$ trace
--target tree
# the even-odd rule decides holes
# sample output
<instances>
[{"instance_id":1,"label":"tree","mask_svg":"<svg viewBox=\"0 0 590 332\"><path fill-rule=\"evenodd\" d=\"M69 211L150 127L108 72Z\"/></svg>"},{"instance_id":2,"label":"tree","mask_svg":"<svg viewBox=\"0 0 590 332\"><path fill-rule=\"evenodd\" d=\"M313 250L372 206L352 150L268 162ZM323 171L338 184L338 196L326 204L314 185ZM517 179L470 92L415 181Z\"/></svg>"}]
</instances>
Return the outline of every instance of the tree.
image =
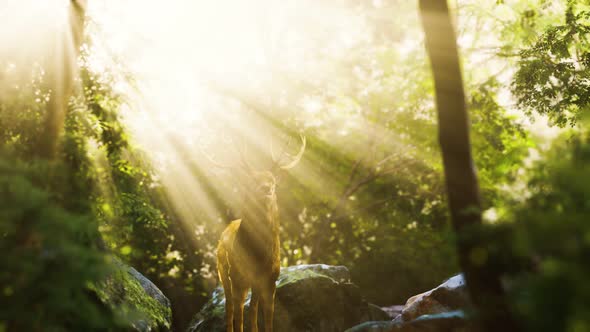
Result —
<instances>
[{"instance_id":1,"label":"tree","mask_svg":"<svg viewBox=\"0 0 590 332\"><path fill-rule=\"evenodd\" d=\"M74 79L77 69L77 60L83 39L85 19L86 0L71 0L69 10L70 18L68 24L70 31L62 31L63 35L58 37L61 42L57 45L58 49L53 50L53 56L49 57L47 65L47 87L50 91L50 99L48 103L45 117L44 126L39 141L37 155L51 160L57 152L58 140L64 125L64 121L69 99L73 88Z\"/></svg>"},{"instance_id":2,"label":"tree","mask_svg":"<svg viewBox=\"0 0 590 332\"><path fill-rule=\"evenodd\" d=\"M441 146L447 191L453 227L457 235L457 247L460 266L464 272L468 288L472 299L479 312L482 327L486 331L518 331L516 323L512 318L505 299L499 273L491 266L486 246L479 237L475 236L482 222L481 203L476 172L471 153L467 110L455 34L446 1L436 0L420 0L420 12L426 40L426 47L431 63L435 85L436 103L438 111L439 142Z\"/></svg>"},{"instance_id":3,"label":"tree","mask_svg":"<svg viewBox=\"0 0 590 332\"><path fill-rule=\"evenodd\" d=\"M518 58L518 68L512 84L512 90L516 97L518 106L530 116L534 113L547 116L551 123L560 127L575 126L581 119L590 104L590 98L588 78L590 74L590 25L587 21L590 17L590 11L583 2L575 1L568 1L563 23L553 24L546 28L534 42L520 51Z\"/></svg>"}]
</instances>

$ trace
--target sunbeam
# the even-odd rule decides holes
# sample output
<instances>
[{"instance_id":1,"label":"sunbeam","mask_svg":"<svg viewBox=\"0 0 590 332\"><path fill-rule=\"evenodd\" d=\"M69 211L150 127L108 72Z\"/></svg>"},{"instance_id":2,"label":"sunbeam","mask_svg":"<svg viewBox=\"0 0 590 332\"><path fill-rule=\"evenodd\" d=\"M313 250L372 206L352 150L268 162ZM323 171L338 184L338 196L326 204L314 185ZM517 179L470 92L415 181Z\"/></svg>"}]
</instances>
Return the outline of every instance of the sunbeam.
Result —
<instances>
[{"instance_id":1,"label":"sunbeam","mask_svg":"<svg viewBox=\"0 0 590 332\"><path fill-rule=\"evenodd\" d=\"M412 1L398 0L0 0L0 332L148 330L201 332L240 331L363 331L377 324L385 330L422 326L427 330L476 328L482 331L587 331L590 326L588 280L589 224L587 172L590 141L587 112L590 107L590 6L583 0ZM441 288L453 299L433 298Z\"/></svg>"},{"instance_id":2,"label":"sunbeam","mask_svg":"<svg viewBox=\"0 0 590 332\"><path fill-rule=\"evenodd\" d=\"M117 90L126 96L124 119L135 140L148 151L160 171L161 182L188 224L195 222L198 212L204 211L215 222L220 214L203 191L204 179L223 197L235 197L235 186L221 184L206 178L222 173L197 152L202 150L224 162L235 163L237 153L247 153L249 162L261 169L269 166L271 146L281 147L309 127L303 111L299 120L300 128L285 133L280 114L293 108L310 109L309 96L293 105L286 94L286 82L309 84L324 79L335 70L344 70L327 59L341 59L346 51L368 38L364 19L345 6L295 1L277 2L262 0L253 3L249 1L204 3L185 1L162 2L125 0L115 5L91 1L89 9L94 42L88 60L88 67L96 72L105 71L117 74L117 67L131 71L134 78L132 85L125 81L125 74L120 72ZM305 159L294 172L303 184L315 190L336 195L341 189L330 184L334 179L327 178ZM204 174L199 180L195 176L195 172ZM182 165L182 160L191 162L190 166ZM314 56L319 52L322 58Z\"/></svg>"}]
</instances>

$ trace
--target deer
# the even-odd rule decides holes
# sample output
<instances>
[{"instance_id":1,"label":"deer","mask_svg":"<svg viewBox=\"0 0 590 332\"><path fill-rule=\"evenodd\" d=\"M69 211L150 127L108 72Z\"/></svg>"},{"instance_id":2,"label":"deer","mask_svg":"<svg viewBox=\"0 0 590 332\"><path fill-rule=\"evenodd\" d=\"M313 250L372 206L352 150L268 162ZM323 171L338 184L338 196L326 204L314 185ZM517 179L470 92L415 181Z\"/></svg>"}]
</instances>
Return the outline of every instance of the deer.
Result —
<instances>
[{"instance_id":1,"label":"deer","mask_svg":"<svg viewBox=\"0 0 590 332\"><path fill-rule=\"evenodd\" d=\"M227 332L244 332L244 304L249 290L252 292L249 311L250 331L258 332L258 311L260 303L264 320L264 332L272 332L273 328L274 306L276 283L280 270L280 247L278 209L276 196L277 178L277 171L290 169L296 166L300 160L306 148L306 137L301 136L302 145L298 153L287 163L281 164L282 158L276 160L273 153L273 166L268 170L258 171L252 169L242 157L242 163L246 172L246 180L241 184L243 204L241 218L230 222L221 235L217 249L217 270L225 295L225 311L227 327Z\"/></svg>"}]
</instances>

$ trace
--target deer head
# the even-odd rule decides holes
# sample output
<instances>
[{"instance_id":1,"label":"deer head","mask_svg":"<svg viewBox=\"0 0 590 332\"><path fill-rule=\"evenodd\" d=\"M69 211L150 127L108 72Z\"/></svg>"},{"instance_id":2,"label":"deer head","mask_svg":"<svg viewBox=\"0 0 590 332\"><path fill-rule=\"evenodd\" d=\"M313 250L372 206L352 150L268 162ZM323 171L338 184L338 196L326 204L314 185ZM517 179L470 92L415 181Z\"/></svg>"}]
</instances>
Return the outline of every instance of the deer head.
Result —
<instances>
[{"instance_id":1,"label":"deer head","mask_svg":"<svg viewBox=\"0 0 590 332\"><path fill-rule=\"evenodd\" d=\"M245 172L246 176L241 183L242 202L244 217L261 220L263 216L267 219L276 218L276 197L275 193L277 185L281 176L281 173L296 166L300 161L306 148L306 140L304 136L301 136L301 147L296 155L289 155L283 150L277 158L271 150L272 158L272 164L270 168L265 170L254 170L242 155L242 168Z\"/></svg>"},{"instance_id":2,"label":"deer head","mask_svg":"<svg viewBox=\"0 0 590 332\"><path fill-rule=\"evenodd\" d=\"M201 149L201 153L209 160L209 162L218 168L227 170L233 173L243 180L238 181L240 185L240 191L249 196L263 197L268 196L274 196L276 186L280 178L281 173L296 166L300 161L306 148L306 137L300 136L301 142L301 146L297 154L293 155L288 154L284 149L276 156L271 146L272 165L267 169L259 170L254 168L247 160L245 150L234 147L240 156L238 165L231 165L223 164L215 160Z\"/></svg>"}]
</instances>

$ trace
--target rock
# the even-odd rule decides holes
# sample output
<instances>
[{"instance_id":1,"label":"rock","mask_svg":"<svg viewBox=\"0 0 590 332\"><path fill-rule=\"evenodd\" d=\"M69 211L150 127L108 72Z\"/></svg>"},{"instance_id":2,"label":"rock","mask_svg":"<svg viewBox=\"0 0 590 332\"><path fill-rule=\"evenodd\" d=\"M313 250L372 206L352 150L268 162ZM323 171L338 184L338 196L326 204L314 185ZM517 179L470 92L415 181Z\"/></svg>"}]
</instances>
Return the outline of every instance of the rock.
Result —
<instances>
[{"instance_id":1,"label":"rock","mask_svg":"<svg viewBox=\"0 0 590 332\"><path fill-rule=\"evenodd\" d=\"M274 321L275 329L282 332L321 332L340 332L350 327L369 320L388 318L387 314L378 307L369 304L363 299L357 286L351 283L348 269L343 266L315 265L300 265L281 269L277 284ZM226 331L225 320L224 296L223 291L219 286L213 293L212 298L195 317L189 328L189 332L222 332ZM248 322L250 297L249 293L245 306L245 322ZM260 320L259 324L261 331L263 326L261 311L259 315ZM245 331L249 331L249 324L245 323Z\"/></svg>"},{"instance_id":2,"label":"rock","mask_svg":"<svg viewBox=\"0 0 590 332\"><path fill-rule=\"evenodd\" d=\"M171 330L172 315L170 302L162 292L148 279L132 267L126 265L117 259L114 259L114 263L115 271L104 281L94 286L94 289L100 301L115 312L119 314L122 319L131 319L129 328L123 330L145 332L166 332Z\"/></svg>"},{"instance_id":3,"label":"rock","mask_svg":"<svg viewBox=\"0 0 590 332\"><path fill-rule=\"evenodd\" d=\"M470 326L469 321L466 316L464 311L460 310L429 315L423 315L408 323L403 324L402 326L411 326L419 331L438 332L449 332L470 331L474 331L474 328Z\"/></svg>"},{"instance_id":4,"label":"rock","mask_svg":"<svg viewBox=\"0 0 590 332\"><path fill-rule=\"evenodd\" d=\"M382 310L386 312L391 319L395 318L402 313L404 306L405 305L392 305L394 306L385 307L381 307Z\"/></svg>"},{"instance_id":5,"label":"rock","mask_svg":"<svg viewBox=\"0 0 590 332\"><path fill-rule=\"evenodd\" d=\"M399 328L400 324L399 323L395 323L391 321L370 321L358 325L351 328L344 332L384 332L395 331Z\"/></svg>"},{"instance_id":6,"label":"rock","mask_svg":"<svg viewBox=\"0 0 590 332\"><path fill-rule=\"evenodd\" d=\"M369 317L365 320L374 321L387 320L391 319L391 317L388 312L384 310L384 309L376 305L372 304L369 303Z\"/></svg>"},{"instance_id":7,"label":"rock","mask_svg":"<svg viewBox=\"0 0 590 332\"><path fill-rule=\"evenodd\" d=\"M403 323L403 322L386 321L366 322L345 331L346 332L473 332L474 328L469 325L469 321L467 320L463 311L454 311L430 315L424 315L410 322Z\"/></svg>"},{"instance_id":8,"label":"rock","mask_svg":"<svg viewBox=\"0 0 590 332\"><path fill-rule=\"evenodd\" d=\"M401 312L391 321L373 321L364 323L347 330L347 332L460 332L474 331L474 327L470 326L470 322L465 316L464 310L470 310L471 304L466 287L465 281L462 275L457 275L447 280L442 284L431 290L412 297L407 301ZM393 309L399 310L399 306L392 306L394 307L385 308L390 314L396 311Z\"/></svg>"},{"instance_id":9,"label":"rock","mask_svg":"<svg viewBox=\"0 0 590 332\"><path fill-rule=\"evenodd\" d=\"M403 309L400 317L396 317L396 321L406 322L411 321L423 315L449 312L460 309L468 309L471 305L463 276L460 274L449 279L439 286L429 291L410 298L406 303Z\"/></svg>"},{"instance_id":10,"label":"rock","mask_svg":"<svg viewBox=\"0 0 590 332\"><path fill-rule=\"evenodd\" d=\"M127 272L137 280L148 295L159 302L163 306L170 308L171 306L169 299L165 296L159 288L148 279L140 273L133 267L127 267Z\"/></svg>"}]
</instances>

